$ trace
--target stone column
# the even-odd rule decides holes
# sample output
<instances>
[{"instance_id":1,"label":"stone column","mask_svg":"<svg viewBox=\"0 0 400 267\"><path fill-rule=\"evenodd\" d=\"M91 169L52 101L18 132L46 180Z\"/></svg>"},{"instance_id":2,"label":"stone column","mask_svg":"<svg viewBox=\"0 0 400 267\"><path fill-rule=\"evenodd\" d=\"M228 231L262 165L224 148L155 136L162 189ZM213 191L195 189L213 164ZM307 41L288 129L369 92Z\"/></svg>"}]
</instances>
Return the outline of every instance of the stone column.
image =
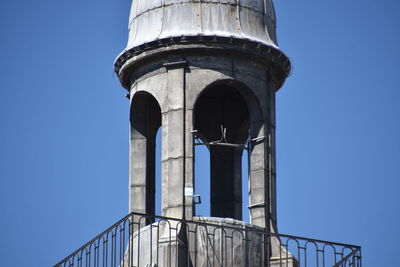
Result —
<instances>
[{"instance_id":1,"label":"stone column","mask_svg":"<svg viewBox=\"0 0 400 267\"><path fill-rule=\"evenodd\" d=\"M265 124L258 132L257 135L251 135L256 140L251 142L250 159L250 164L249 169L250 175L249 179L250 179L249 187L250 194L249 205L250 211L251 223L259 226L264 228L268 228L268 209L269 201L267 193L269 192L268 187L268 171L267 158L265 145L266 139L265 134ZM256 123L250 127L257 129L258 124Z\"/></svg>"},{"instance_id":2,"label":"stone column","mask_svg":"<svg viewBox=\"0 0 400 267\"><path fill-rule=\"evenodd\" d=\"M185 218L186 210L191 210L191 207L185 207L185 198L189 198L190 196L185 197L185 188L194 188L189 179L187 185L186 176L191 173L185 169L191 165L186 166L186 156L192 161L192 155L187 155L187 150L188 136L190 136L190 125L187 125L186 102L186 88L185 79L187 63L183 61L178 62L168 63L164 65L167 69L168 89L165 111L163 109L162 120L163 125L162 132L163 147L162 152L162 183L163 191L162 212L164 216L178 218Z\"/></svg>"},{"instance_id":3,"label":"stone column","mask_svg":"<svg viewBox=\"0 0 400 267\"><path fill-rule=\"evenodd\" d=\"M186 102L186 137L185 141L186 145L185 156L185 198L185 219L192 221L195 210L193 196L194 191L195 193L194 184L194 150L193 135L191 131L193 130L193 111L191 106L190 108Z\"/></svg>"},{"instance_id":4,"label":"stone column","mask_svg":"<svg viewBox=\"0 0 400 267\"><path fill-rule=\"evenodd\" d=\"M266 228L266 231L277 232L276 223L276 190L275 135L275 90L272 85L268 85L266 89L266 93L260 100L262 107L263 119L258 121L252 121L251 130L251 134L253 141L251 142L250 161L250 209L251 222L256 225Z\"/></svg>"},{"instance_id":5,"label":"stone column","mask_svg":"<svg viewBox=\"0 0 400 267\"><path fill-rule=\"evenodd\" d=\"M160 124L160 109L156 101L148 94L143 93L134 96L131 106L131 129L130 152L130 167L129 208L130 212L137 212L141 213L154 214L155 210L155 136Z\"/></svg>"},{"instance_id":6,"label":"stone column","mask_svg":"<svg viewBox=\"0 0 400 267\"><path fill-rule=\"evenodd\" d=\"M149 158L147 153L150 153L147 138L144 136L138 136L133 133L131 137L130 148L130 174L129 197L129 211L132 212L147 213L146 204L146 189L148 169L150 164L147 160Z\"/></svg>"},{"instance_id":7,"label":"stone column","mask_svg":"<svg viewBox=\"0 0 400 267\"><path fill-rule=\"evenodd\" d=\"M186 198L185 193L187 170L186 160L187 139L191 131L187 129L186 98L186 83L185 79L187 66L186 62L182 61L164 64L167 70L167 97L165 106L162 112L162 141L163 145L162 150L162 214L167 217L180 218L186 218L186 212L188 208L185 203ZM171 256L171 266L188 266L188 254L186 239L186 229L184 225L175 221L169 221L168 225L175 229L172 233L166 228L164 233L158 241L160 245L162 266L166 266L166 259ZM189 211L192 210L190 206Z\"/></svg>"},{"instance_id":8,"label":"stone column","mask_svg":"<svg viewBox=\"0 0 400 267\"><path fill-rule=\"evenodd\" d=\"M242 172L242 166L241 161L243 149L221 146L210 146L210 154L211 188L210 192L211 200L211 216L214 217L231 218L241 220L242 218L242 188L241 184Z\"/></svg>"},{"instance_id":9,"label":"stone column","mask_svg":"<svg viewBox=\"0 0 400 267\"><path fill-rule=\"evenodd\" d=\"M270 164L270 170L269 174L270 186L269 185L270 191L270 212L271 210L270 223L272 228L271 231L277 233L278 233L277 224L277 196L276 191L277 193L276 186L276 137L275 139L276 133L276 121L275 98L275 92L270 94L269 98L270 102L269 107L270 122L268 126L269 140L268 148L269 148L270 161L269 166Z\"/></svg>"}]
</instances>

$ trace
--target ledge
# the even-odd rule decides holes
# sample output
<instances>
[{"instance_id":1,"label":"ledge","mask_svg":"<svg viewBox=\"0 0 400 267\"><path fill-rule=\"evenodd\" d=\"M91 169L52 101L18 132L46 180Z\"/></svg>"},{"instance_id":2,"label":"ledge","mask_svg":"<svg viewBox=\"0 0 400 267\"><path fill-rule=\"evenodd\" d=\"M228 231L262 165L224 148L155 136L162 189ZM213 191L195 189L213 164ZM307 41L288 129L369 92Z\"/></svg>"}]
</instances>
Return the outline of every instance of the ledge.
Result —
<instances>
[{"instance_id":1,"label":"ledge","mask_svg":"<svg viewBox=\"0 0 400 267\"><path fill-rule=\"evenodd\" d=\"M202 52L203 56L207 52L209 54L214 52L233 54L243 54L251 57L251 59L262 63L271 68L272 72L271 76L276 84L277 90L282 86L285 80L289 75L291 71L291 66L290 61L286 55L277 48L266 44L246 39L240 39L227 37L209 36L180 36L155 41L138 46L123 52L117 58L114 65L114 69L118 76L123 87L128 89L130 85L130 77L133 71L144 61L162 55L178 55L187 52Z\"/></svg>"}]
</instances>

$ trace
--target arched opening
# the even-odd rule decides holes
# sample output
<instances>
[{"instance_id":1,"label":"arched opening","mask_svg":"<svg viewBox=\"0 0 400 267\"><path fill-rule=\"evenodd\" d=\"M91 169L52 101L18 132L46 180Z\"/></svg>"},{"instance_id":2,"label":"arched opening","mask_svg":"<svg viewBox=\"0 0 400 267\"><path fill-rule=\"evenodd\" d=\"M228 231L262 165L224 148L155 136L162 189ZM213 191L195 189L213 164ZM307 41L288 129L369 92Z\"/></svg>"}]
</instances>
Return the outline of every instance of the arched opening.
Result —
<instances>
[{"instance_id":1,"label":"arched opening","mask_svg":"<svg viewBox=\"0 0 400 267\"><path fill-rule=\"evenodd\" d=\"M224 217L242 220L242 155L249 136L250 122L249 111L245 100L239 91L234 87L224 84L215 84L204 90L197 100L194 109L194 118L195 136L201 141L196 144L207 146L210 156L210 215L213 217Z\"/></svg>"},{"instance_id":2,"label":"arched opening","mask_svg":"<svg viewBox=\"0 0 400 267\"><path fill-rule=\"evenodd\" d=\"M151 94L144 92L138 92L133 97L131 105L131 144L130 159L131 163L130 176L130 211L155 215L156 213L156 136L161 124L161 109L156 99ZM151 223L150 219L145 223Z\"/></svg>"}]
</instances>

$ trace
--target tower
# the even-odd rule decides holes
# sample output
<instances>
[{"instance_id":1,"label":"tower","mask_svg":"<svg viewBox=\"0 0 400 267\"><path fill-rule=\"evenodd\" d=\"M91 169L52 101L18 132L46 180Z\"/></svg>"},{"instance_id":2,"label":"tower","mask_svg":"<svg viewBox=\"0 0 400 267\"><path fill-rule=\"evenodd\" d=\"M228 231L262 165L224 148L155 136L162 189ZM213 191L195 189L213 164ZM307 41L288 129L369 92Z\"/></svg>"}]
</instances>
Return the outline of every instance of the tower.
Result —
<instances>
[{"instance_id":1,"label":"tower","mask_svg":"<svg viewBox=\"0 0 400 267\"><path fill-rule=\"evenodd\" d=\"M130 163L129 206L132 213L155 214L155 137L158 129L162 126L162 190L162 216L190 220L197 220L193 196L196 190L194 172L194 146L199 144L206 145L210 154L210 172L211 217L202 220L224 224L225 217L240 221L242 217L242 179L249 179L249 196L250 224L277 233L275 149L275 93L283 84L290 71L290 62L277 46L276 33L276 19L272 0L218 0L204 1L182 0L133 0L129 22L129 37L127 47L116 59L115 68L122 85L129 92L131 133L130 142ZM241 158L244 149L248 149L249 176L242 177ZM147 219L142 225L151 224L153 220Z\"/></svg>"},{"instance_id":2,"label":"tower","mask_svg":"<svg viewBox=\"0 0 400 267\"><path fill-rule=\"evenodd\" d=\"M72 266L171 267L254 267L361 266L361 250L359 246L280 234L277 229L275 147L275 94L283 84L290 71L290 61L278 48L276 38L276 20L272 0L133 0L129 25L129 37L127 47L115 60L115 70L122 84L129 92L131 133L130 138L129 214L55 265L62 267ZM196 201L195 174L195 146L206 146L210 155L210 217L201 217L196 214ZM156 132L162 130L162 185L156 188ZM242 221L243 197L249 197L250 223ZM248 175L242 178L242 156L246 149L248 157ZM155 214L156 192L162 195L161 216ZM248 183L248 195L242 196L242 180Z\"/></svg>"},{"instance_id":3,"label":"tower","mask_svg":"<svg viewBox=\"0 0 400 267\"><path fill-rule=\"evenodd\" d=\"M290 60L278 49L275 32L276 20L272 0L227 0L199 1L177 0L171 1L149 0L134 0L132 6L129 23L129 37L127 48L116 58L115 69L122 84L129 92L131 109L130 211L154 213L155 161L155 134L162 125L162 216L191 219L194 215L192 193L195 179L193 170L194 162L193 151L194 139L199 138L209 148L211 161L211 216L241 219L241 156L244 146L249 144L249 190L251 223L276 230L275 157L275 93L282 85L290 70Z\"/></svg>"},{"instance_id":4,"label":"tower","mask_svg":"<svg viewBox=\"0 0 400 267\"><path fill-rule=\"evenodd\" d=\"M280 234L277 229L275 147L275 94L283 84L290 71L290 61L278 48L276 38L276 20L272 0L133 0L129 25L129 37L127 47L115 60L115 70L123 87L127 89L130 102L130 149L129 214L59 262L54 266L189 267L227 266L240 267L361 266L361 250L359 246ZM210 217L200 217L196 213L195 162L195 146L206 146L210 155ZM162 185L156 188L156 135L161 126L162 134ZM242 221L243 197L249 198L250 223ZM248 157L248 175L242 178L242 156L246 149ZM162 195L161 216L155 214L156 192ZM242 180L248 183L248 195L242 196Z\"/></svg>"}]
</instances>

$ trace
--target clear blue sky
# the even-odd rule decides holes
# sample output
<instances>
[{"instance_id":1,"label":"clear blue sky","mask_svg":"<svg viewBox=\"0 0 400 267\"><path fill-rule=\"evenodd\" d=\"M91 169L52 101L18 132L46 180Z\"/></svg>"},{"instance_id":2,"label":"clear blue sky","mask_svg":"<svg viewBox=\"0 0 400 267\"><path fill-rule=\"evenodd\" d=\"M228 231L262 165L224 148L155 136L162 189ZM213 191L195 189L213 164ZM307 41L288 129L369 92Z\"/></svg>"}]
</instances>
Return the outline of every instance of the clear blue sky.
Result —
<instances>
[{"instance_id":1,"label":"clear blue sky","mask_svg":"<svg viewBox=\"0 0 400 267\"><path fill-rule=\"evenodd\" d=\"M73 0L65 1L43 0L1 0L0 5L0 216L0 266L50 266L128 213L128 100L113 71L113 61L126 43L130 0ZM399 54L400 2L396 0L374 1L370 0L302 1L275 0L279 41L281 49L291 58L294 68L293 73L277 96L278 222L280 232L359 245L363 246L363 262L366 267L396 266L400 233L400 118Z\"/></svg>"}]
</instances>

